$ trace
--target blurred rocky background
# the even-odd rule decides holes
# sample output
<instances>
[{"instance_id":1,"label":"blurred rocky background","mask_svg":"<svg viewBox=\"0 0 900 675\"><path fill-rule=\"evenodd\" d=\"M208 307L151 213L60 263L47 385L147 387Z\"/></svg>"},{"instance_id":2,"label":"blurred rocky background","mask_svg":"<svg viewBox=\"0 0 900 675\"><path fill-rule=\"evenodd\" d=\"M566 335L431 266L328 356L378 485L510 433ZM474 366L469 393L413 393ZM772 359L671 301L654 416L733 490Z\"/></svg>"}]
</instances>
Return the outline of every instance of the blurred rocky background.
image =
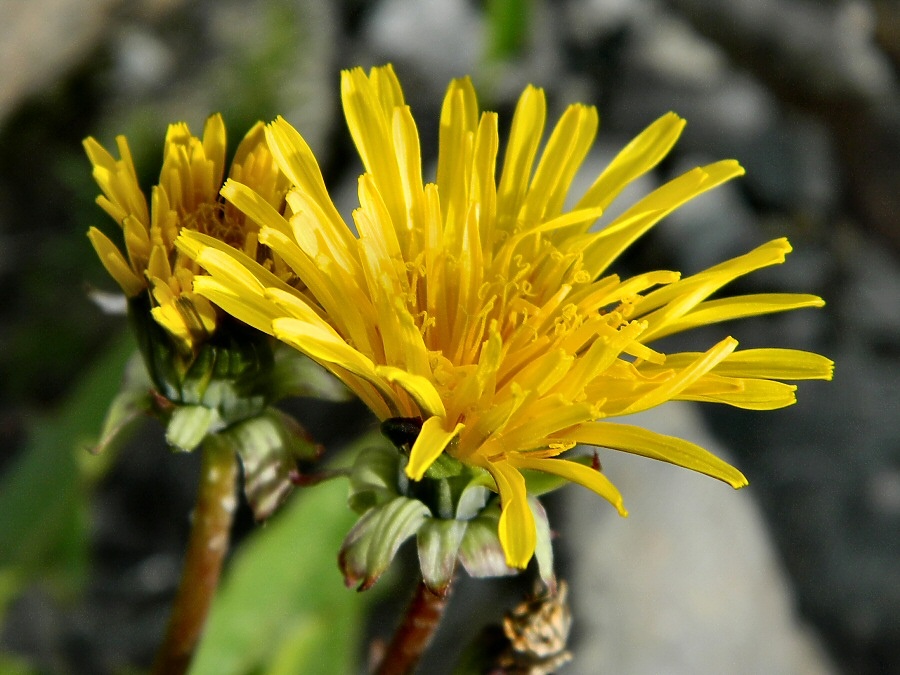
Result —
<instances>
[{"instance_id":1,"label":"blurred rocky background","mask_svg":"<svg viewBox=\"0 0 900 675\"><path fill-rule=\"evenodd\" d=\"M622 489L633 516L622 522L597 498L570 487L547 501L558 536L558 568L570 582L576 619L569 672L627 675L748 673L900 673L900 3L887 0L344 0L0 0L0 478L0 673L139 673L152 658L177 580L197 469L196 458L169 454L155 425L145 424L129 446L102 462L86 462L83 448L96 433L130 350L123 318L102 312L90 297L113 288L83 235L90 224L105 224L80 140L92 134L109 146L117 133L127 133L145 186L154 182L167 123L185 119L197 133L208 113L223 111L233 143L252 121L283 115L301 130L319 156L327 179L345 212L352 208L359 167L339 112L338 70L394 62L418 122L428 165L433 163L440 101L449 78L472 73L483 107L499 110L507 124L518 93L529 82L545 87L553 112L579 100L599 107L601 136L582 173L585 184L637 132L668 109L687 117L688 128L670 159L633 189L635 195L692 166L727 157L740 159L748 175L683 207L656 228L622 262L626 273L658 267L693 272L777 236L788 235L796 249L785 265L740 281L739 291L796 290L825 296L828 307L727 326L744 346L776 345L820 351L837 361L834 383L802 383L797 406L771 414L673 405L645 419L646 424L702 442L728 456L749 476L751 487L737 494L714 482L638 459L602 456L604 467ZM452 611L423 672L449 672L463 642L512 605L531 582L461 581ZM340 448L371 423L354 405L325 409L300 403L296 411L329 448ZM385 637L406 590L391 588L395 575L376 586L374 604L340 588L372 635ZM261 658L197 672L289 672L290 652L274 665ZM259 529L243 508L236 529L238 555ZM673 346L697 349L721 337L720 329L686 337ZM367 640L358 640L349 659L362 673ZM297 549L296 569L309 565L309 550Z\"/></svg>"}]
</instances>

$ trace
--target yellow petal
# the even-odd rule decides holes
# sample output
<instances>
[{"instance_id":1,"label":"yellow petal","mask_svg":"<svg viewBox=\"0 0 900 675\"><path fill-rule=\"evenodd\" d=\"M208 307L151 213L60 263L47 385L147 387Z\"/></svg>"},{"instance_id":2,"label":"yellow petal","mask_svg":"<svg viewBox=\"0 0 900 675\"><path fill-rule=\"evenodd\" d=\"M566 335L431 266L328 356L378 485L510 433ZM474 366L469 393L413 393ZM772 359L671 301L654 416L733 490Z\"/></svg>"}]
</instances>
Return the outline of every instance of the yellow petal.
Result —
<instances>
[{"instance_id":1,"label":"yellow petal","mask_svg":"<svg viewBox=\"0 0 900 675\"><path fill-rule=\"evenodd\" d=\"M553 130L536 169L519 217L525 224L554 218L560 214L573 179L579 167L588 153L595 138L599 122L595 107L575 104L568 107Z\"/></svg>"},{"instance_id":2,"label":"yellow petal","mask_svg":"<svg viewBox=\"0 0 900 675\"><path fill-rule=\"evenodd\" d=\"M236 291L234 286L227 281L223 283L209 276L201 275L194 278L193 285L194 291L219 306L227 313L239 320L267 334L273 334L272 321L275 315L272 310L273 305L263 300L261 296L243 292Z\"/></svg>"},{"instance_id":3,"label":"yellow petal","mask_svg":"<svg viewBox=\"0 0 900 675\"><path fill-rule=\"evenodd\" d=\"M385 111L390 111L397 107L405 105L405 101L400 83L391 64L387 64L383 66L371 68L369 76L375 91L378 100Z\"/></svg>"},{"instance_id":4,"label":"yellow petal","mask_svg":"<svg viewBox=\"0 0 900 675\"><path fill-rule=\"evenodd\" d=\"M184 348L190 350L194 344L189 326L186 323L182 314L174 303L151 308L151 314L156 321L168 332L183 344Z\"/></svg>"},{"instance_id":5,"label":"yellow petal","mask_svg":"<svg viewBox=\"0 0 900 675\"><path fill-rule=\"evenodd\" d=\"M128 297L134 297L146 288L146 282L133 271L121 252L106 235L96 228L91 227L87 233L90 241L107 271L119 285Z\"/></svg>"},{"instance_id":6,"label":"yellow petal","mask_svg":"<svg viewBox=\"0 0 900 675\"><path fill-rule=\"evenodd\" d=\"M347 124L366 171L375 182L393 222L405 222L405 203L399 165L393 143L392 124L393 111L387 111L378 100L378 92L360 67L342 72L341 83L342 101Z\"/></svg>"},{"instance_id":7,"label":"yellow petal","mask_svg":"<svg viewBox=\"0 0 900 675\"><path fill-rule=\"evenodd\" d=\"M578 303L584 312L594 311L605 306L616 303L646 291L653 286L660 285L670 285L680 280L680 274L676 271L657 270L631 277L626 280L608 286L604 283L595 282L594 286L598 286L595 292L591 287L582 291L586 297Z\"/></svg>"},{"instance_id":8,"label":"yellow petal","mask_svg":"<svg viewBox=\"0 0 900 675\"><path fill-rule=\"evenodd\" d=\"M167 194L160 186L154 186L151 193L151 240L154 245L163 246L168 252L173 246L179 230L178 214L171 210Z\"/></svg>"},{"instance_id":9,"label":"yellow petal","mask_svg":"<svg viewBox=\"0 0 900 675\"><path fill-rule=\"evenodd\" d=\"M536 544L536 530L534 517L528 504L525 480L519 471L505 462L489 462L486 467L495 480L500 494L502 511L498 526L498 534L506 556L507 566L524 569L533 555Z\"/></svg>"},{"instance_id":10,"label":"yellow petal","mask_svg":"<svg viewBox=\"0 0 900 675\"><path fill-rule=\"evenodd\" d=\"M779 409L796 403L796 386L765 379L731 378L720 378L714 375L708 375L683 391L676 398L680 400L687 400L725 404L744 409L765 411ZM723 390L717 380L723 380L734 384L734 388Z\"/></svg>"},{"instance_id":11,"label":"yellow petal","mask_svg":"<svg viewBox=\"0 0 900 675\"><path fill-rule=\"evenodd\" d=\"M497 212L502 221L497 225L509 230L514 224L526 194L534 160L542 136L546 115L546 102L543 90L530 86L523 91L519 99L514 115L497 194Z\"/></svg>"},{"instance_id":12,"label":"yellow petal","mask_svg":"<svg viewBox=\"0 0 900 675\"><path fill-rule=\"evenodd\" d=\"M296 348L314 360L330 369L334 366L366 381L376 389L378 394L390 411L386 417L404 416L409 413L401 408L401 402L386 380L376 372L375 366L372 360L349 345L328 327L315 326L301 320L289 318L277 318L272 322L275 337ZM357 389L348 378L340 378L356 391Z\"/></svg>"},{"instance_id":13,"label":"yellow petal","mask_svg":"<svg viewBox=\"0 0 900 675\"><path fill-rule=\"evenodd\" d=\"M598 276L632 243L665 216L689 200L735 177L743 175L744 170L735 160L724 160L713 164L696 168L665 184L640 201L617 218L598 234L593 244L585 250L585 267L594 277Z\"/></svg>"},{"instance_id":14,"label":"yellow petal","mask_svg":"<svg viewBox=\"0 0 900 675\"><path fill-rule=\"evenodd\" d=\"M342 230L352 239L328 193L321 171L313 153L304 139L284 118L280 117L266 127L266 135L269 147L281 171L290 179L291 183L299 188L313 199L336 231Z\"/></svg>"},{"instance_id":15,"label":"yellow petal","mask_svg":"<svg viewBox=\"0 0 900 675\"><path fill-rule=\"evenodd\" d=\"M220 113L215 113L206 120L202 143L205 157L212 163L211 184L217 186L221 185L224 175L224 168L226 152L226 131L224 121Z\"/></svg>"},{"instance_id":16,"label":"yellow petal","mask_svg":"<svg viewBox=\"0 0 900 675\"><path fill-rule=\"evenodd\" d=\"M157 245L152 248L146 268L146 274L159 279L166 280L172 275L172 269L169 260L169 254L162 245Z\"/></svg>"},{"instance_id":17,"label":"yellow petal","mask_svg":"<svg viewBox=\"0 0 900 675\"><path fill-rule=\"evenodd\" d=\"M311 258L315 260L324 254L331 258L341 269L341 275L361 286L365 284L357 253L357 240L343 221L330 219L318 203L308 194L295 189L288 193L287 201L293 211L290 221L292 236L298 247Z\"/></svg>"},{"instance_id":18,"label":"yellow petal","mask_svg":"<svg viewBox=\"0 0 900 675\"><path fill-rule=\"evenodd\" d=\"M370 298L354 283L354 279L343 274L323 255L314 260L309 257L286 236L269 228L263 228L260 232L260 242L272 248L299 277L303 279L307 287L335 328L361 351L372 354L376 353L377 336L375 314L371 306ZM344 311L349 305L357 311L350 312Z\"/></svg>"},{"instance_id":19,"label":"yellow petal","mask_svg":"<svg viewBox=\"0 0 900 675\"><path fill-rule=\"evenodd\" d=\"M266 200L251 188L230 178L221 189L220 194L238 208L261 227L269 227L291 237L292 229L286 219Z\"/></svg>"},{"instance_id":20,"label":"yellow petal","mask_svg":"<svg viewBox=\"0 0 900 675\"><path fill-rule=\"evenodd\" d=\"M425 421L411 450L409 463L406 468L406 473L409 478L416 481L421 480L429 467L440 455L451 441L465 427L460 422L450 432L444 428L445 419L438 417L429 417Z\"/></svg>"},{"instance_id":21,"label":"yellow petal","mask_svg":"<svg viewBox=\"0 0 900 675\"><path fill-rule=\"evenodd\" d=\"M416 230L424 220L425 214L424 192L422 175L420 143L414 119L408 107L397 108L394 116L392 130L400 169L400 173L406 206L406 221L396 223L397 235L407 260L415 259L416 252L412 247L417 235Z\"/></svg>"},{"instance_id":22,"label":"yellow petal","mask_svg":"<svg viewBox=\"0 0 900 675\"><path fill-rule=\"evenodd\" d=\"M393 384L398 385L411 396L425 417L444 418L446 414L445 406L439 392L429 379L423 376L410 373L400 368L389 366L376 366L376 373Z\"/></svg>"},{"instance_id":23,"label":"yellow petal","mask_svg":"<svg viewBox=\"0 0 900 675\"><path fill-rule=\"evenodd\" d=\"M607 422L591 422L559 435L560 440L573 441L590 445L610 448L674 464L718 479L728 483L735 488L745 487L748 483L741 472L706 450L688 441L679 438L663 435L640 427Z\"/></svg>"},{"instance_id":24,"label":"yellow petal","mask_svg":"<svg viewBox=\"0 0 900 675\"><path fill-rule=\"evenodd\" d=\"M691 311L679 319L657 324L643 339L654 340L673 334L701 326L735 319L787 311L803 308L823 307L825 303L820 297L806 294L770 293L729 297L700 303Z\"/></svg>"},{"instance_id":25,"label":"yellow petal","mask_svg":"<svg viewBox=\"0 0 900 675\"><path fill-rule=\"evenodd\" d=\"M143 270L146 266L150 256L150 245L149 232L146 225L142 223L132 215L127 215L123 221L123 227L125 246L128 256L132 263L132 267L137 270Z\"/></svg>"},{"instance_id":26,"label":"yellow petal","mask_svg":"<svg viewBox=\"0 0 900 675\"><path fill-rule=\"evenodd\" d=\"M608 369L628 346L637 339L643 328L641 324L633 323L625 326L609 338L597 338L578 359L567 378L556 391L568 400L575 400L582 395L586 386L604 371Z\"/></svg>"},{"instance_id":27,"label":"yellow petal","mask_svg":"<svg viewBox=\"0 0 900 675\"><path fill-rule=\"evenodd\" d=\"M497 187L495 177L497 156L499 145L498 114L486 112L482 114L476 131L473 155L470 194L474 203L479 205L478 214L478 226L481 237L481 244L485 255L486 265L490 264L494 240L493 235L496 219Z\"/></svg>"},{"instance_id":28,"label":"yellow petal","mask_svg":"<svg viewBox=\"0 0 900 675\"><path fill-rule=\"evenodd\" d=\"M478 112L475 91L469 78L462 78L451 82L443 101L440 118L438 168L437 169L437 182L441 197L441 208L444 222L453 222L463 217L469 205L468 192L470 185L470 173L475 131L478 124Z\"/></svg>"},{"instance_id":29,"label":"yellow petal","mask_svg":"<svg viewBox=\"0 0 900 675\"><path fill-rule=\"evenodd\" d=\"M302 320L317 326L326 327L330 328L322 316L320 309L310 304L304 297L273 288L266 288L263 296L274 304L288 316Z\"/></svg>"},{"instance_id":30,"label":"yellow petal","mask_svg":"<svg viewBox=\"0 0 900 675\"><path fill-rule=\"evenodd\" d=\"M742 350L732 353L713 370L718 374L737 377L758 377L771 379L798 380L816 379L831 380L833 375L834 362L821 355L800 350L768 348Z\"/></svg>"},{"instance_id":31,"label":"yellow petal","mask_svg":"<svg viewBox=\"0 0 900 675\"><path fill-rule=\"evenodd\" d=\"M551 396L524 407L516 419L510 422L507 429L497 435L506 447L518 449L528 449L544 444L547 438L568 428L596 418L596 412L593 406L583 402L573 403Z\"/></svg>"},{"instance_id":32,"label":"yellow petal","mask_svg":"<svg viewBox=\"0 0 900 675\"><path fill-rule=\"evenodd\" d=\"M671 112L659 118L636 137L624 148L620 151L578 203L575 208L599 207L604 210L627 185L654 167L668 154L680 135L685 125L685 121L677 115Z\"/></svg>"},{"instance_id":33,"label":"yellow petal","mask_svg":"<svg viewBox=\"0 0 900 675\"><path fill-rule=\"evenodd\" d=\"M738 343L734 339L729 337L720 342L689 365L675 373L674 377L654 388L646 394L638 398L618 414L630 414L651 408L671 400L713 368L735 349Z\"/></svg>"},{"instance_id":34,"label":"yellow petal","mask_svg":"<svg viewBox=\"0 0 900 675\"><path fill-rule=\"evenodd\" d=\"M354 349L334 333L321 326L315 326L301 320L289 318L276 318L273 322L274 333L277 338L293 345L317 361L337 364L349 371L370 381L379 382L382 378L376 373L375 366L369 358Z\"/></svg>"},{"instance_id":35,"label":"yellow petal","mask_svg":"<svg viewBox=\"0 0 900 675\"><path fill-rule=\"evenodd\" d=\"M243 167L249 156L261 147L265 147L266 140L265 131L265 125L261 122L257 122L245 135L236 149L232 163L232 172L237 167Z\"/></svg>"},{"instance_id":36,"label":"yellow petal","mask_svg":"<svg viewBox=\"0 0 900 675\"><path fill-rule=\"evenodd\" d=\"M254 288L273 287L296 295L298 291L244 253L213 237L189 230L182 230L176 241L176 247L187 256L205 267L203 260L211 265L233 270L237 274L245 273L240 277L245 280L255 276L256 283L252 284Z\"/></svg>"},{"instance_id":37,"label":"yellow petal","mask_svg":"<svg viewBox=\"0 0 900 675\"><path fill-rule=\"evenodd\" d=\"M623 517L627 517L628 513L624 506L621 494L608 478L600 471L576 462L556 458L548 459L532 458L525 454L510 454L509 462L518 468L535 470L560 476L568 480L579 484L593 491L611 503Z\"/></svg>"},{"instance_id":38,"label":"yellow petal","mask_svg":"<svg viewBox=\"0 0 900 675\"><path fill-rule=\"evenodd\" d=\"M102 168L108 171L113 171L116 167L116 161L112 155L93 137L89 137L83 140L83 146L90 162L93 166Z\"/></svg>"},{"instance_id":39,"label":"yellow petal","mask_svg":"<svg viewBox=\"0 0 900 675\"><path fill-rule=\"evenodd\" d=\"M657 289L644 296L634 308L635 317L640 316L646 319L652 326L684 315L699 303L731 281L750 272L769 266L783 263L792 249L787 239L781 238L767 242L745 254L723 262L708 269Z\"/></svg>"}]
</instances>

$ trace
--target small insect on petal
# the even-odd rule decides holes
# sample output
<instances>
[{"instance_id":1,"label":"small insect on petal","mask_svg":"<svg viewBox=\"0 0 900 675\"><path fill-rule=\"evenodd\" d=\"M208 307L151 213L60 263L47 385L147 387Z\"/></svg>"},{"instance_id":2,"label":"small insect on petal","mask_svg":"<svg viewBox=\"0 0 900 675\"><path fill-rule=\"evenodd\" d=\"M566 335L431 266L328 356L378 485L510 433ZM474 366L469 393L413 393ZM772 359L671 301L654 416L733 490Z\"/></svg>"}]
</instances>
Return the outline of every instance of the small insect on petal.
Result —
<instances>
[{"instance_id":1,"label":"small insect on petal","mask_svg":"<svg viewBox=\"0 0 900 675\"><path fill-rule=\"evenodd\" d=\"M421 431L424 421L419 417L393 417L383 421L380 428L383 435L397 447L401 449L409 450L415 442Z\"/></svg>"}]
</instances>

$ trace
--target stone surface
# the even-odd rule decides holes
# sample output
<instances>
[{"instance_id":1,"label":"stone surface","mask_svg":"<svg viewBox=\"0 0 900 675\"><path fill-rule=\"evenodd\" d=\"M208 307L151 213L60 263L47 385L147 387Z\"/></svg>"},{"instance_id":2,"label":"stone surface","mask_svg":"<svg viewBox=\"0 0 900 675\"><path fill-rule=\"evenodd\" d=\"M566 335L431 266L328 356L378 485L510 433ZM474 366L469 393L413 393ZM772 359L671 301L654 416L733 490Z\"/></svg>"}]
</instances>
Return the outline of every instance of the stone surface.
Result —
<instances>
[{"instance_id":1,"label":"stone surface","mask_svg":"<svg viewBox=\"0 0 900 675\"><path fill-rule=\"evenodd\" d=\"M421 75L430 74L424 82L443 90L438 84L474 71L485 50L485 26L481 15L472 4L463 0L384 0L376 5L364 30L369 46L380 60L399 61L409 66Z\"/></svg>"},{"instance_id":2,"label":"stone surface","mask_svg":"<svg viewBox=\"0 0 900 675\"><path fill-rule=\"evenodd\" d=\"M722 673L733 675L824 675L835 672L805 626L797 619L791 587L770 541L751 487L739 493L713 479L665 464L603 450L600 457L605 472L622 491L630 516L624 520L591 493L572 488L565 494L569 515L561 534L560 543L570 550L572 565L570 584L576 618L571 673L615 673L619 675L688 675ZM692 439L723 457L727 453L709 434L694 409L685 404L676 404L632 418L634 422L668 434Z\"/></svg>"},{"instance_id":3,"label":"stone surface","mask_svg":"<svg viewBox=\"0 0 900 675\"><path fill-rule=\"evenodd\" d=\"M116 0L32 0L28 2L5 0L0 5L0 123L25 98L52 86L56 80L79 65L100 43L109 20L109 13Z\"/></svg>"}]
</instances>

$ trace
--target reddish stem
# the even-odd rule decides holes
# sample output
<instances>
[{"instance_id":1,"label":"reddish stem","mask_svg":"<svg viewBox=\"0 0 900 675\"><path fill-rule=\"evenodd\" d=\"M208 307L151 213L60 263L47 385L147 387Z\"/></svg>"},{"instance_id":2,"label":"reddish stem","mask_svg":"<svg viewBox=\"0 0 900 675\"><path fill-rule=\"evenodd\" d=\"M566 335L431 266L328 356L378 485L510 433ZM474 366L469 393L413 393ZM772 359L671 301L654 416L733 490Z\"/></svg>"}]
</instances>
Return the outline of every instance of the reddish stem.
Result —
<instances>
[{"instance_id":1,"label":"reddish stem","mask_svg":"<svg viewBox=\"0 0 900 675\"><path fill-rule=\"evenodd\" d=\"M233 450L208 442L203 445L200 483L195 507L192 517L192 526L179 589L175 599L165 638L158 651L152 671L153 675L180 675L187 671L204 627L209 608L217 586L223 559L228 549L231 528L236 502L235 492L238 472L237 459Z\"/></svg>"},{"instance_id":2,"label":"reddish stem","mask_svg":"<svg viewBox=\"0 0 900 675\"><path fill-rule=\"evenodd\" d=\"M413 672L439 625L448 601L450 587L448 586L442 595L428 589L424 582L420 580L413 598L400 625L397 629L376 672L376 675L406 675Z\"/></svg>"}]
</instances>

